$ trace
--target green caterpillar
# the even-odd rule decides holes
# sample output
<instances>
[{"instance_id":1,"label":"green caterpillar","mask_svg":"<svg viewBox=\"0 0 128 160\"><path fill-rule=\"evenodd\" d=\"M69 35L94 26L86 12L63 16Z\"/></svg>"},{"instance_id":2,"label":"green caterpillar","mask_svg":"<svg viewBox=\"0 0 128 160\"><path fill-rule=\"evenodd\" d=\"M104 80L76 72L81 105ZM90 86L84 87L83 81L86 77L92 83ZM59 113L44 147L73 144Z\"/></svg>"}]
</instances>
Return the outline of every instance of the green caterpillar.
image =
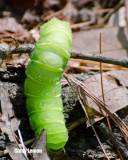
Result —
<instances>
[{"instance_id":1,"label":"green caterpillar","mask_svg":"<svg viewBox=\"0 0 128 160\"><path fill-rule=\"evenodd\" d=\"M24 94L25 92L26 98L27 112L29 116L30 124L33 130L36 138L40 134L43 128L47 130L47 146L49 151L57 150L61 150L65 145L68 139L68 133L65 124L63 112L63 107L61 97L61 86L60 81L62 77L64 68L65 68L68 60L70 56L70 50L72 42L72 35L70 25L70 23L54 18L42 26L41 25L40 34L40 38L36 45L34 50L31 56L31 61L26 69L26 73L27 77L25 81Z\"/></svg>"}]
</instances>

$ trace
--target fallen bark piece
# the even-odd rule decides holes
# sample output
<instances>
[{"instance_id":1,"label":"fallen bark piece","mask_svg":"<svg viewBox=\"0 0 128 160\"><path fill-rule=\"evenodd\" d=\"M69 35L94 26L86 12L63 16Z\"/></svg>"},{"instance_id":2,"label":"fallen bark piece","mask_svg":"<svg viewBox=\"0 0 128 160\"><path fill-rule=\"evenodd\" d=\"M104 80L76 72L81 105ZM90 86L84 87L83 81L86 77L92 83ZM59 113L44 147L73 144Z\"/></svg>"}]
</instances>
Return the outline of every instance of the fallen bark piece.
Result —
<instances>
[{"instance_id":1,"label":"fallen bark piece","mask_svg":"<svg viewBox=\"0 0 128 160\"><path fill-rule=\"evenodd\" d=\"M0 127L3 133L6 133L8 135L11 142L15 141L14 132L17 130L20 123L20 121L15 117L14 116L13 108L9 98L8 95L8 94L3 87L3 86L0 87L1 97L1 103L2 115L1 119L2 121L0 123Z\"/></svg>"},{"instance_id":2,"label":"fallen bark piece","mask_svg":"<svg viewBox=\"0 0 128 160\"><path fill-rule=\"evenodd\" d=\"M106 138L108 138L110 142L114 145L115 148L119 150L124 159L128 159L128 150L125 145L118 140L117 139L116 137L108 127L106 127L104 123L101 123L99 127L99 128L103 134L104 134Z\"/></svg>"}]
</instances>

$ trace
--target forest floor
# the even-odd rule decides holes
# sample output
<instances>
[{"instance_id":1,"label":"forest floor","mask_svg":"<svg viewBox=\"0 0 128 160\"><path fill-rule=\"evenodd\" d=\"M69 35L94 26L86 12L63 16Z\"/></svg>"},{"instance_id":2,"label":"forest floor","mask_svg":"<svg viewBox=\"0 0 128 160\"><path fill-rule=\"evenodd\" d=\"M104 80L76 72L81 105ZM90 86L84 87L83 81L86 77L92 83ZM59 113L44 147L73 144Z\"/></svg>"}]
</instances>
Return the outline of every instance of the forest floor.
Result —
<instances>
[{"instance_id":1,"label":"forest floor","mask_svg":"<svg viewBox=\"0 0 128 160\"><path fill-rule=\"evenodd\" d=\"M1 105L0 110L0 160L22 159L67 160L103 160L107 159L114 160L127 160L128 158L128 99L128 27L128 5L127 1L120 0L78 0L80 1L72 0L47 0L43 1L39 0L24 0L20 1L16 0L1 0L0 3L0 88ZM25 70L30 60L30 56L39 37L39 30L41 25L48 21L54 17L67 21L71 24L73 39L71 50L71 56L64 72L64 76L61 81L62 87L62 96L65 120L69 135L69 139L61 155L49 155L47 151L46 142L46 135L45 131L41 133L40 137L35 141L34 135L29 123L29 119L26 112L25 96L24 95ZM42 147L43 154L29 153L28 152L32 147L34 141L34 148ZM16 153L15 148L21 149L25 149L27 153L20 153Z\"/></svg>"}]
</instances>

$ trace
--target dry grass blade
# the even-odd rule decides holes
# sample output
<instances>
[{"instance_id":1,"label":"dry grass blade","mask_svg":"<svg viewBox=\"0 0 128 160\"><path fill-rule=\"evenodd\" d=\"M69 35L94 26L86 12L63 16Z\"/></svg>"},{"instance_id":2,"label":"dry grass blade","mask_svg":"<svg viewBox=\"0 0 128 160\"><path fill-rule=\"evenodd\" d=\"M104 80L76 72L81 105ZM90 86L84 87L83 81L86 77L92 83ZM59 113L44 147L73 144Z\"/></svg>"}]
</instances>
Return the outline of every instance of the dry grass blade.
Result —
<instances>
[{"instance_id":1,"label":"dry grass blade","mask_svg":"<svg viewBox=\"0 0 128 160\"><path fill-rule=\"evenodd\" d=\"M84 105L81 99L82 99L82 96L81 97L80 90L81 89L80 86L77 87L77 95L80 103L84 111L86 116L91 127L92 127L92 129L95 134L96 137L107 159L110 160L109 157L107 155L106 151L105 151L103 144L102 144L98 135L93 125L91 122L88 114L88 112L87 110L86 107L84 107ZM86 102L85 102L86 103ZM86 105L87 105L87 104Z\"/></svg>"},{"instance_id":2,"label":"dry grass blade","mask_svg":"<svg viewBox=\"0 0 128 160\"><path fill-rule=\"evenodd\" d=\"M84 71L89 70L100 70L100 68L98 67L92 66L94 67L86 66L80 66L68 65L68 67L79 69L86 70ZM107 71L117 70L121 70L128 71L128 69L126 68L122 68L124 67L119 68L113 67L114 68L110 67L103 67L102 70Z\"/></svg>"},{"instance_id":3,"label":"dry grass blade","mask_svg":"<svg viewBox=\"0 0 128 160\"><path fill-rule=\"evenodd\" d=\"M21 133L19 129L18 128L18 132L20 139L22 147L24 150L25 151L24 154L26 158L27 159L28 159L27 156L26 148L25 147Z\"/></svg>"},{"instance_id":4,"label":"dry grass blade","mask_svg":"<svg viewBox=\"0 0 128 160\"><path fill-rule=\"evenodd\" d=\"M82 95L81 94L80 88L81 90L80 86L77 86L76 90L74 90L74 89L67 77L65 77L67 80L72 89L78 98L79 101L81 105L83 110L84 110L85 114L85 119L87 119L89 124L92 128L93 132L94 132L97 139L104 153L106 158L109 160L110 160L109 157L108 157L103 145L101 142L99 137L93 125L93 124L90 119L90 116L89 116L87 107L88 105L86 101L87 100L84 100ZM77 124L79 123L75 124L76 126L80 124ZM70 129L71 131L71 128Z\"/></svg>"},{"instance_id":5,"label":"dry grass blade","mask_svg":"<svg viewBox=\"0 0 128 160\"><path fill-rule=\"evenodd\" d=\"M78 66L70 65L68 64L69 67L78 68L85 69L96 70L100 70L99 66L100 66L99 62L89 61L90 60L76 59L70 58L69 61L78 62L82 63L82 65ZM114 65L106 64L102 63L102 70L123 70L128 71L128 68L123 67ZM93 66L88 66L88 65L92 65Z\"/></svg>"},{"instance_id":6,"label":"dry grass blade","mask_svg":"<svg viewBox=\"0 0 128 160\"><path fill-rule=\"evenodd\" d=\"M120 129L123 134L124 138L126 142L127 144L128 142L128 128L126 124L119 118L117 114L112 111L107 105L94 95L83 83L70 75L69 75L65 73L64 72L64 76L71 80L83 89L87 96L91 98L100 108L104 110L117 125Z\"/></svg>"}]
</instances>

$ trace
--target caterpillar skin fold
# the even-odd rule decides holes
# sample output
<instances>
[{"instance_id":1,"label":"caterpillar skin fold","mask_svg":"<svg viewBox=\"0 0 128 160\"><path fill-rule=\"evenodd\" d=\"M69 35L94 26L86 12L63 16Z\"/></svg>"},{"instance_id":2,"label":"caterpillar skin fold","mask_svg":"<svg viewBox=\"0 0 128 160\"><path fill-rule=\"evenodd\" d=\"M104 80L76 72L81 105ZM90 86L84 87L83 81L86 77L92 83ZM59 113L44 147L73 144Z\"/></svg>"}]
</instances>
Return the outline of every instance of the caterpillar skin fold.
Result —
<instances>
[{"instance_id":1,"label":"caterpillar skin fold","mask_svg":"<svg viewBox=\"0 0 128 160\"><path fill-rule=\"evenodd\" d=\"M62 77L64 68L65 68L68 60L70 56L70 50L72 42L72 35L70 25L70 23L54 18L40 27L40 38L36 45L34 50L31 56L31 61L28 66L25 73L27 77L25 81L24 91L26 98L27 114L28 112L30 124L34 133L36 137L41 133L42 129L46 129L47 133L47 147L49 151L62 149L65 145L68 139L68 133L65 124L63 112L63 107L61 97L61 86L60 81Z\"/></svg>"}]
</instances>

